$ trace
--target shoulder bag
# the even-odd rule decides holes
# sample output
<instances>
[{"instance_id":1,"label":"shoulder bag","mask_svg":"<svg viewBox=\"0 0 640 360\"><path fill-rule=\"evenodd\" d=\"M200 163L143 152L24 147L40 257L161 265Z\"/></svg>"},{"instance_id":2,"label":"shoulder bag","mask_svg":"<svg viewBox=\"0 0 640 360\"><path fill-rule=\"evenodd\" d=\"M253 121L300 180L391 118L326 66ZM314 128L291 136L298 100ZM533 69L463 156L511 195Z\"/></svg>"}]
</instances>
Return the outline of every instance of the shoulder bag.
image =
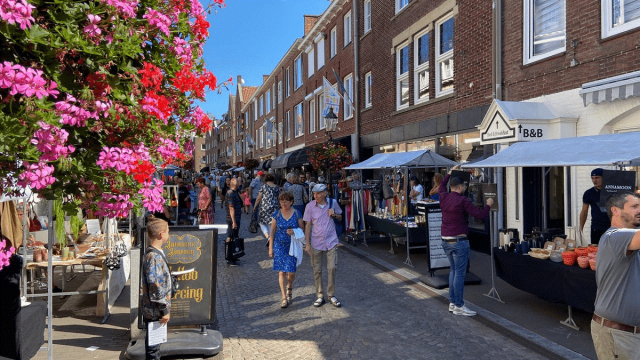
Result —
<instances>
[{"instance_id":1,"label":"shoulder bag","mask_svg":"<svg viewBox=\"0 0 640 360\"><path fill-rule=\"evenodd\" d=\"M342 220L339 220L335 218L333 218L334 223L336 232L336 234L338 237L344 232L344 228ZM329 209L332 209L334 200L333 198L329 198Z\"/></svg>"}]
</instances>

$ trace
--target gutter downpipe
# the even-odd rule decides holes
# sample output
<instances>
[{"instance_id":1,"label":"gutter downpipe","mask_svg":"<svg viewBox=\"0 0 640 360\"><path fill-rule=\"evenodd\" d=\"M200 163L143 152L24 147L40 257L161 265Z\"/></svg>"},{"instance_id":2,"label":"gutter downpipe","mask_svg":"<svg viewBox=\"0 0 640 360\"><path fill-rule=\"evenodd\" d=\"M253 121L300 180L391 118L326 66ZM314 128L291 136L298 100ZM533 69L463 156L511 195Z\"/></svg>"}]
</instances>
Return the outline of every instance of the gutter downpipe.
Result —
<instances>
[{"instance_id":1,"label":"gutter downpipe","mask_svg":"<svg viewBox=\"0 0 640 360\"><path fill-rule=\"evenodd\" d=\"M493 80L494 98L502 101L502 12L502 0L493 0ZM504 228L504 224L505 204L504 200L505 178L505 167L496 167L497 196L499 205L498 220L498 229ZM502 150L502 144L498 144L496 153ZM494 234L497 236L498 231L495 228ZM518 191L518 184L516 184L516 191ZM520 171L516 167L515 171ZM519 206L517 203L515 206Z\"/></svg>"},{"instance_id":2,"label":"gutter downpipe","mask_svg":"<svg viewBox=\"0 0 640 360\"><path fill-rule=\"evenodd\" d=\"M360 110L359 104L360 100L359 93L359 82L360 78L359 67L359 26L358 1L354 0L352 2L353 20L354 18L353 24L354 30L352 33L354 37L353 45L354 53L354 101L354 115L355 119L354 124L354 135L352 138L352 152L355 162L360 161Z\"/></svg>"}]
</instances>

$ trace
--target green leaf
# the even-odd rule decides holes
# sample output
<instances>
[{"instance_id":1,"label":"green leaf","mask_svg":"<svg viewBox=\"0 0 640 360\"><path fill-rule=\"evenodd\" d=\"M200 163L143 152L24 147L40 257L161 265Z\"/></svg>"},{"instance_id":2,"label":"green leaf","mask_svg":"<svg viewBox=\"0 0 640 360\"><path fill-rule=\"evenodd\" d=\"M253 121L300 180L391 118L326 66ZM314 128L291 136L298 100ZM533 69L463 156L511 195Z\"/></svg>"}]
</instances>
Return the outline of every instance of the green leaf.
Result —
<instances>
[{"instance_id":1,"label":"green leaf","mask_svg":"<svg viewBox=\"0 0 640 360\"><path fill-rule=\"evenodd\" d=\"M41 44L45 45L49 45L49 41L47 39L48 36L50 36L50 32L44 29L40 26L38 24L34 24L30 29L24 30L27 36L32 42Z\"/></svg>"}]
</instances>

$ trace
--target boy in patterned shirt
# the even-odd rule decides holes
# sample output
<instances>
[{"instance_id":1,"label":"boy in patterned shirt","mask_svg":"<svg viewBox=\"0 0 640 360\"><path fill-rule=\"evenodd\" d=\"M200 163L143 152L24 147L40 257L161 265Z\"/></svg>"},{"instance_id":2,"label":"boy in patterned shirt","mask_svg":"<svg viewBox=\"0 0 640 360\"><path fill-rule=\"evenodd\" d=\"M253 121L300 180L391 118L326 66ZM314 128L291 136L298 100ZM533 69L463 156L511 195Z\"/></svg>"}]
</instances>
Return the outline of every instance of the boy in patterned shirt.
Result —
<instances>
[{"instance_id":1,"label":"boy in patterned shirt","mask_svg":"<svg viewBox=\"0 0 640 360\"><path fill-rule=\"evenodd\" d=\"M162 250L163 244L167 242L169 238L169 228L167 222L161 219L158 219L151 215L147 224L147 234L149 241L149 246L146 250L143 262L143 269L140 293L143 305L143 320L147 328L149 322L158 321L163 324L168 323L170 316L172 289L171 277L169 267L165 256ZM148 330L145 339L145 347L146 359L160 359L160 345L149 346Z\"/></svg>"}]
</instances>

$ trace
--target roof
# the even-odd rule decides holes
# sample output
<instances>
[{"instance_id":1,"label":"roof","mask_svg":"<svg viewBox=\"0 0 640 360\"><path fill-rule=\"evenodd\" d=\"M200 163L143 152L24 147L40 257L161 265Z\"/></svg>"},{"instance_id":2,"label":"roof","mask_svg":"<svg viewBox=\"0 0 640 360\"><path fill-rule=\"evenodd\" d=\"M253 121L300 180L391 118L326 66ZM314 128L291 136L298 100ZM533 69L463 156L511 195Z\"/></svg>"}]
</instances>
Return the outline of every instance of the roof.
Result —
<instances>
[{"instance_id":1,"label":"roof","mask_svg":"<svg viewBox=\"0 0 640 360\"><path fill-rule=\"evenodd\" d=\"M242 95L245 102L252 96L257 89L259 87L251 86L243 86L242 89ZM243 105L245 104L241 104L241 106Z\"/></svg>"},{"instance_id":2,"label":"roof","mask_svg":"<svg viewBox=\"0 0 640 360\"><path fill-rule=\"evenodd\" d=\"M456 165L457 163L429 150L419 150L417 151L390 153L382 153L376 154L370 158L357 164L353 164L345 169L353 170L389 168L402 167L448 167Z\"/></svg>"}]
</instances>

